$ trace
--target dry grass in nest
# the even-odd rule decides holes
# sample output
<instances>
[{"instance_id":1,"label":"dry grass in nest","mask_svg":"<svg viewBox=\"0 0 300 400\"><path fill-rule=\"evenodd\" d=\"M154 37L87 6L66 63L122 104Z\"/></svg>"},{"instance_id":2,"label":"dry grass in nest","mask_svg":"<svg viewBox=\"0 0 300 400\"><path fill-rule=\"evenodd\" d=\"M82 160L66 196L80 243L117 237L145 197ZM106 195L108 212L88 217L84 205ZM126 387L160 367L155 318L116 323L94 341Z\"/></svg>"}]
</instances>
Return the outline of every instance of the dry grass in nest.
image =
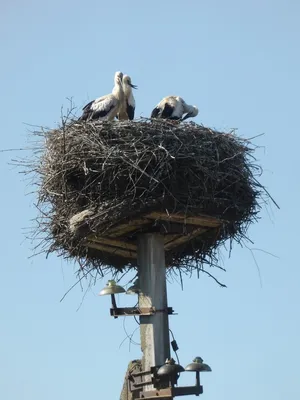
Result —
<instances>
[{"instance_id":1,"label":"dry grass in nest","mask_svg":"<svg viewBox=\"0 0 300 400\"><path fill-rule=\"evenodd\" d=\"M87 248L84 244L87 236L92 233L104 236L111 227L154 211L172 214L183 213L188 216L206 215L225 220L218 232L212 230L166 253L166 265L174 271L187 272L203 270L205 265L218 266L217 248L227 240L240 242L245 237L249 225L256 220L262 203L267 200L268 195L257 179L261 172L253 157L253 147L249 141L237 137L234 133L224 134L193 123L174 123L162 120L147 120L116 122L80 122L64 121L61 128L34 133L43 139L35 158L26 163L27 171L35 174L35 182L38 186L38 202L39 216L35 236L39 237L42 249L47 252L56 252L60 255L77 260L83 270L96 270L102 274L112 270L116 272L137 266L137 261ZM73 218L80 213L86 214L79 224Z\"/></svg>"}]
</instances>

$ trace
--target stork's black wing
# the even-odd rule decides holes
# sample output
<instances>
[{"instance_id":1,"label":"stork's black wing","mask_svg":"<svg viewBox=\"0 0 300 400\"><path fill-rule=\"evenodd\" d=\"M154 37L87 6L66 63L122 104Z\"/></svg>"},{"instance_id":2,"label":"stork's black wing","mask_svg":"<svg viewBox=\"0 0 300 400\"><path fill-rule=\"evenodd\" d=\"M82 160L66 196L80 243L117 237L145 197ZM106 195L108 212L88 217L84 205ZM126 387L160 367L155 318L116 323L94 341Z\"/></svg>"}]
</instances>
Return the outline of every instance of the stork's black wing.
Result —
<instances>
[{"instance_id":1,"label":"stork's black wing","mask_svg":"<svg viewBox=\"0 0 300 400\"><path fill-rule=\"evenodd\" d=\"M105 117L109 114L110 111L114 108L116 100L112 95L106 95L108 96L103 96L87 104L83 109L83 114L80 118L79 120L96 120Z\"/></svg>"},{"instance_id":2,"label":"stork's black wing","mask_svg":"<svg viewBox=\"0 0 300 400\"><path fill-rule=\"evenodd\" d=\"M79 121L82 120L87 120L92 113L91 107L95 100L92 100L92 101L85 105L82 110L83 110L83 114L82 115L79 119Z\"/></svg>"},{"instance_id":3,"label":"stork's black wing","mask_svg":"<svg viewBox=\"0 0 300 400\"><path fill-rule=\"evenodd\" d=\"M151 114L151 118L158 118L161 111L160 108L156 107L155 107L152 112Z\"/></svg>"},{"instance_id":4,"label":"stork's black wing","mask_svg":"<svg viewBox=\"0 0 300 400\"><path fill-rule=\"evenodd\" d=\"M88 110L90 109L92 104L93 104L95 100L93 100L91 101L83 107L82 111L83 109L83 111Z\"/></svg>"},{"instance_id":5,"label":"stork's black wing","mask_svg":"<svg viewBox=\"0 0 300 400\"><path fill-rule=\"evenodd\" d=\"M174 111L175 108L169 104L167 103L165 103L165 105L163 109L161 114L161 118L170 119L180 119L177 117L172 117L172 115Z\"/></svg>"},{"instance_id":6,"label":"stork's black wing","mask_svg":"<svg viewBox=\"0 0 300 400\"><path fill-rule=\"evenodd\" d=\"M127 101L127 105L126 110L129 120L133 120L134 118L135 111L135 107L131 106Z\"/></svg>"}]
</instances>

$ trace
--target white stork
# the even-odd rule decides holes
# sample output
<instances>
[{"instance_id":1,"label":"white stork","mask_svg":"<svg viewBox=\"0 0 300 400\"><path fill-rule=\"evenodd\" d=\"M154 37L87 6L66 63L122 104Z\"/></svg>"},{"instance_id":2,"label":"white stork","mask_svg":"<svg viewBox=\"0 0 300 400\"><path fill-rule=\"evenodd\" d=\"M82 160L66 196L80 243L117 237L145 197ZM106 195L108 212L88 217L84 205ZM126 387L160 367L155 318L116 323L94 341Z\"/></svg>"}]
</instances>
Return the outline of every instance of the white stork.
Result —
<instances>
[{"instance_id":1,"label":"white stork","mask_svg":"<svg viewBox=\"0 0 300 400\"><path fill-rule=\"evenodd\" d=\"M114 79L115 84L111 94L106 95L96 99L87 104L83 109L83 113L79 120L105 120L112 121L118 113L120 108L124 101L124 93L122 85L123 72L116 72Z\"/></svg>"},{"instance_id":2,"label":"white stork","mask_svg":"<svg viewBox=\"0 0 300 400\"><path fill-rule=\"evenodd\" d=\"M198 109L196 106L192 106L185 103L185 101L181 97L177 96L168 96L163 98L153 110L151 114L151 118L159 118L175 120L180 120L182 121L188 118L198 116ZM183 117L184 113L186 115Z\"/></svg>"},{"instance_id":3,"label":"white stork","mask_svg":"<svg viewBox=\"0 0 300 400\"><path fill-rule=\"evenodd\" d=\"M132 84L130 76L124 74L122 82L124 94L124 101L117 116L118 120L132 120L134 119L135 107L135 100L132 92L132 88L137 89L137 86Z\"/></svg>"}]
</instances>

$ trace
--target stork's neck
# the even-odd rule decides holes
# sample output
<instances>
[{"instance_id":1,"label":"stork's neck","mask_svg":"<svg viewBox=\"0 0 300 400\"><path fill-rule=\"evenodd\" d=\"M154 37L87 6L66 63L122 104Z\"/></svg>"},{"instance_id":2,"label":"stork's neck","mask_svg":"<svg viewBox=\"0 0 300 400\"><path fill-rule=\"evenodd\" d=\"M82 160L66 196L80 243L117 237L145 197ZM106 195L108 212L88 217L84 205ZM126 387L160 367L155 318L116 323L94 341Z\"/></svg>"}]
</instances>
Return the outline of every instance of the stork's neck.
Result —
<instances>
[{"instance_id":1,"label":"stork's neck","mask_svg":"<svg viewBox=\"0 0 300 400\"><path fill-rule=\"evenodd\" d=\"M132 90L130 86L128 85L124 85L123 88L124 94L126 97L127 98L131 97L129 96L132 95Z\"/></svg>"},{"instance_id":2,"label":"stork's neck","mask_svg":"<svg viewBox=\"0 0 300 400\"><path fill-rule=\"evenodd\" d=\"M114 96L120 100L121 101L125 100L124 99L124 93L123 89L122 84L121 84L117 82L114 87L112 92Z\"/></svg>"}]
</instances>

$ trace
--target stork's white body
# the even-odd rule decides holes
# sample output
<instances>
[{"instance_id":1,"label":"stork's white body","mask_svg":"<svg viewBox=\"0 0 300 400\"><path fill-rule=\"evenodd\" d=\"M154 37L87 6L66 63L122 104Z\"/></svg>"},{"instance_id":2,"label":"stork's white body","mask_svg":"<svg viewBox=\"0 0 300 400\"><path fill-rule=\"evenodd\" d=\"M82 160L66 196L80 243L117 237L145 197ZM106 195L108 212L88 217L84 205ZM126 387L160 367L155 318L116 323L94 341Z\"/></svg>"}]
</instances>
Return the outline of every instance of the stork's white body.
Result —
<instances>
[{"instance_id":1,"label":"stork's white body","mask_svg":"<svg viewBox=\"0 0 300 400\"><path fill-rule=\"evenodd\" d=\"M79 120L105 120L112 121L119 112L122 105L124 101L124 93L122 83L123 74L120 72L115 72L115 85L112 91L112 93L98 98L92 101L86 105L83 109L83 113Z\"/></svg>"},{"instance_id":2,"label":"stork's white body","mask_svg":"<svg viewBox=\"0 0 300 400\"><path fill-rule=\"evenodd\" d=\"M135 109L135 99L132 92L132 88L137 88L136 86L131 84L131 79L128 75L124 75L122 82L123 89L124 93L124 100L119 112L117 116L119 120L132 120L134 119Z\"/></svg>"},{"instance_id":3,"label":"stork's white body","mask_svg":"<svg viewBox=\"0 0 300 400\"><path fill-rule=\"evenodd\" d=\"M151 114L151 118L159 118L175 120L184 120L188 118L198 116L198 109L196 106L188 105L181 97L177 96L167 96L161 100L153 110Z\"/></svg>"}]
</instances>

